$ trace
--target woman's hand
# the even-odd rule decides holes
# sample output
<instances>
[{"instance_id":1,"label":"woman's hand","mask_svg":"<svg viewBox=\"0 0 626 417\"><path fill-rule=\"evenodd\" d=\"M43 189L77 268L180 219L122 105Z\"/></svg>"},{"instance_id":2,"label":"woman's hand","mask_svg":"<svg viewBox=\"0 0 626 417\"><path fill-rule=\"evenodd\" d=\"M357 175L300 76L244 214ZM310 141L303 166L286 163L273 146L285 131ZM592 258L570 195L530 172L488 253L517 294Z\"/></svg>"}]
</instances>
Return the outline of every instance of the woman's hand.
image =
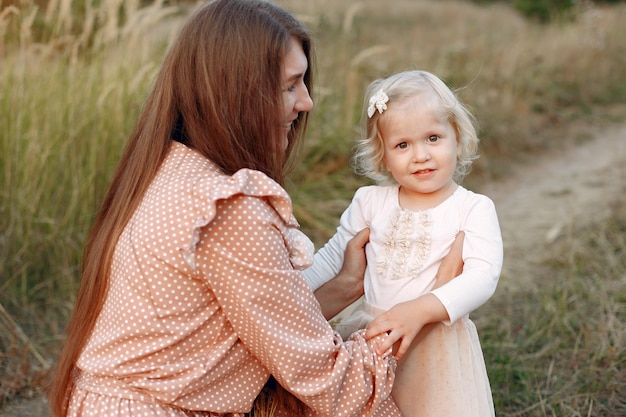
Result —
<instances>
[{"instance_id":1,"label":"woman's hand","mask_svg":"<svg viewBox=\"0 0 626 417\"><path fill-rule=\"evenodd\" d=\"M462 230L456 237L448 253L443 259L439 267L435 278L436 280L433 289L441 287L462 273L464 264L462 256L464 237L464 233Z\"/></svg>"},{"instance_id":2,"label":"woman's hand","mask_svg":"<svg viewBox=\"0 0 626 417\"><path fill-rule=\"evenodd\" d=\"M322 311L326 319L329 320L339 313L345 308L360 298L364 292L363 280L366 266L365 246L369 241L369 229L363 229L358 233L348 242L345 253L344 260L341 270L336 277L327 282L315 291L315 295L322 308Z\"/></svg>"}]
</instances>

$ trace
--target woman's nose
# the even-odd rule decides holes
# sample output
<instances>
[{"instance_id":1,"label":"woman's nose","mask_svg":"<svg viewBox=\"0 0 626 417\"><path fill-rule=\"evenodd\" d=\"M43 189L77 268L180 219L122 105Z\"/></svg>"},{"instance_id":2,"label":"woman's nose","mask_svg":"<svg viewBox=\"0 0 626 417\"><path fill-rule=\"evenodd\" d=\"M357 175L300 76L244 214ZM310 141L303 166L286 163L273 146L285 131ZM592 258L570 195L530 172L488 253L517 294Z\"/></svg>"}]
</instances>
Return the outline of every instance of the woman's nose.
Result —
<instances>
[{"instance_id":1,"label":"woman's nose","mask_svg":"<svg viewBox=\"0 0 626 417\"><path fill-rule=\"evenodd\" d=\"M296 110L299 112L308 112L312 110L314 105L309 93L308 88L304 87L298 97L296 104Z\"/></svg>"}]
</instances>

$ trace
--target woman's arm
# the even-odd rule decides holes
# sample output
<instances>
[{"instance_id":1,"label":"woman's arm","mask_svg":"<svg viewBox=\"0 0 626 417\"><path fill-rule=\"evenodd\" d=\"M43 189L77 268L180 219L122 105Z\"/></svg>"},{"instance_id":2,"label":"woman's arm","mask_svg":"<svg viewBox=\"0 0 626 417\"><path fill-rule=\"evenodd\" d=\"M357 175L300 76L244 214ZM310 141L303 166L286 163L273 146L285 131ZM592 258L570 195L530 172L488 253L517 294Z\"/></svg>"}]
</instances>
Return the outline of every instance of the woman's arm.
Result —
<instances>
[{"instance_id":1,"label":"woman's arm","mask_svg":"<svg viewBox=\"0 0 626 417\"><path fill-rule=\"evenodd\" d=\"M337 276L324 284L319 288L314 293L321 306L325 318L329 320L339 313L345 308L360 298L364 294L363 280L366 264L365 250L364 249L369 240L369 229L363 229L358 233L348 242L345 253L343 265Z\"/></svg>"},{"instance_id":2,"label":"woman's arm","mask_svg":"<svg viewBox=\"0 0 626 417\"><path fill-rule=\"evenodd\" d=\"M196 250L199 273L206 281L220 309L215 313L229 324L221 327L232 344L227 351L239 353L239 362L224 362L219 365L241 368L246 366L245 359L251 364L262 365L262 369L274 376L277 382L319 415L369 415L390 396L395 370L395 359L384 355L378 355L361 334L354 335L349 343L342 343L322 314L318 301L302 276L302 272L293 268L290 248L286 244L289 227L266 199L247 196L238 196L219 202L215 219L203 229L203 234ZM346 276L340 276L339 280L356 276L349 262ZM360 244L350 245L358 249Z\"/></svg>"}]
</instances>

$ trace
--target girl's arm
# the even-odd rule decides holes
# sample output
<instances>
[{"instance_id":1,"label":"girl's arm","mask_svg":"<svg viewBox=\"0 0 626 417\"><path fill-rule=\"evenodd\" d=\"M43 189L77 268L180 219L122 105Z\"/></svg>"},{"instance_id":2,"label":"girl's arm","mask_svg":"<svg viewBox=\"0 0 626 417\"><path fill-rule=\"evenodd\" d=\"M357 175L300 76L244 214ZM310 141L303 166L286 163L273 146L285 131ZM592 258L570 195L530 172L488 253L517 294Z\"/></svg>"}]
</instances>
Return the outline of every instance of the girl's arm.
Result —
<instances>
[{"instance_id":1,"label":"girl's arm","mask_svg":"<svg viewBox=\"0 0 626 417\"><path fill-rule=\"evenodd\" d=\"M369 227L366 216L363 212L361 201L367 194L368 187L364 187L356 191L356 192L350 204L341 216L339 225L333 237L321 248L315 253L313 265L307 269L303 271L304 276L312 290L318 295L317 290L339 274L345 266L344 257L350 250L348 246L349 242L362 230ZM363 272L358 277L357 287L362 287ZM347 280L346 285L350 288L355 283L351 280ZM320 300L320 303L324 306L327 302ZM336 283L330 285L329 289L333 287ZM363 252L363 261L365 260Z\"/></svg>"},{"instance_id":2,"label":"girl's arm","mask_svg":"<svg viewBox=\"0 0 626 417\"><path fill-rule=\"evenodd\" d=\"M495 207L492 201L485 196L473 194L469 196L466 203L461 206L460 210L462 218L461 228L465 233L463 248L463 272L459 277L436 288L432 292L446 308L449 316L447 323L453 322L475 310L487 301L494 293L500 276L503 260L503 244Z\"/></svg>"}]
</instances>

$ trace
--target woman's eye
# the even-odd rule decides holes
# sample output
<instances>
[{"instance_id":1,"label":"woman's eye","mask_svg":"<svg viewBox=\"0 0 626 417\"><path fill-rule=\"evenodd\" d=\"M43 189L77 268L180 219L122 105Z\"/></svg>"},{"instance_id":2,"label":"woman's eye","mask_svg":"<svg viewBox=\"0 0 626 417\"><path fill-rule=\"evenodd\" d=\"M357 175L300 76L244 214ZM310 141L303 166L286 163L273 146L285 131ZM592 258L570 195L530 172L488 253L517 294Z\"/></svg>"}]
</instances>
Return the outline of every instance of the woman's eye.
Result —
<instances>
[{"instance_id":1,"label":"woman's eye","mask_svg":"<svg viewBox=\"0 0 626 417\"><path fill-rule=\"evenodd\" d=\"M427 142L433 143L438 141L439 140L439 136L435 135L432 135L428 137Z\"/></svg>"}]
</instances>

